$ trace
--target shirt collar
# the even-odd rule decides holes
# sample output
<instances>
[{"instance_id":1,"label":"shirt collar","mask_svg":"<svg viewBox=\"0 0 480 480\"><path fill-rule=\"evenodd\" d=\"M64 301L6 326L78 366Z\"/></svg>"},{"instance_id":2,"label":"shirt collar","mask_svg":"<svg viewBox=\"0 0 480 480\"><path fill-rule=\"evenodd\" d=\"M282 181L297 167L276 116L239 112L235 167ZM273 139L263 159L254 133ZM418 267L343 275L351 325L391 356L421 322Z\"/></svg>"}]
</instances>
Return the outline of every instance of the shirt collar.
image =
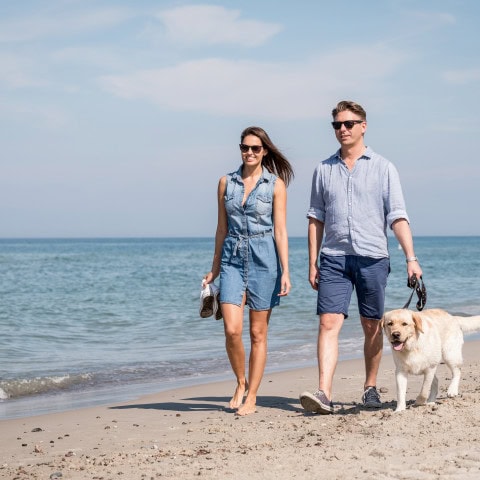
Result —
<instances>
[{"instance_id":1,"label":"shirt collar","mask_svg":"<svg viewBox=\"0 0 480 480\"><path fill-rule=\"evenodd\" d=\"M371 159L373 154L373 150L368 146L367 145L365 151L363 154L360 158ZM338 149L334 156L334 157L340 161L342 161L341 154L341 149Z\"/></svg>"},{"instance_id":2,"label":"shirt collar","mask_svg":"<svg viewBox=\"0 0 480 480\"><path fill-rule=\"evenodd\" d=\"M259 181L268 182L272 181L275 177L274 175L267 170L265 166L262 166L262 174L259 180ZM237 171L233 174L232 178L243 183L242 174L242 169L243 165L240 165L240 166Z\"/></svg>"}]
</instances>

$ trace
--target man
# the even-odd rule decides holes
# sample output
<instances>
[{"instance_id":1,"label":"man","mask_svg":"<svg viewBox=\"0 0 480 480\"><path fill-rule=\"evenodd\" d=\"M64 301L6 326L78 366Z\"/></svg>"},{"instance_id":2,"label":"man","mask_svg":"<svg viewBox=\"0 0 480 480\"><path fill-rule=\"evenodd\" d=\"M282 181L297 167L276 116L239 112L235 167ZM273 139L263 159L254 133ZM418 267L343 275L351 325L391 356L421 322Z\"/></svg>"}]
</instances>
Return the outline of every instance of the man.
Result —
<instances>
[{"instance_id":1,"label":"man","mask_svg":"<svg viewBox=\"0 0 480 480\"><path fill-rule=\"evenodd\" d=\"M309 281L313 289L318 290L317 311L319 318L318 348L319 388L315 393L304 392L300 397L301 405L308 411L323 414L333 414L332 385L338 357L338 338L344 320L347 316L352 292L355 287L364 335L364 351L366 375L362 400L366 408L377 408L382 405L376 387L376 381L383 348L383 337L380 324L384 311L385 289L390 268L387 240L387 226L392 229L406 257L408 279L415 273L418 279L423 273L415 255L410 227L397 170L392 164L364 144L364 135L367 129L366 112L359 104L349 101L341 101L332 112L333 119L332 123L340 148L334 155L319 164L313 176L310 207L308 211Z\"/></svg>"}]
</instances>

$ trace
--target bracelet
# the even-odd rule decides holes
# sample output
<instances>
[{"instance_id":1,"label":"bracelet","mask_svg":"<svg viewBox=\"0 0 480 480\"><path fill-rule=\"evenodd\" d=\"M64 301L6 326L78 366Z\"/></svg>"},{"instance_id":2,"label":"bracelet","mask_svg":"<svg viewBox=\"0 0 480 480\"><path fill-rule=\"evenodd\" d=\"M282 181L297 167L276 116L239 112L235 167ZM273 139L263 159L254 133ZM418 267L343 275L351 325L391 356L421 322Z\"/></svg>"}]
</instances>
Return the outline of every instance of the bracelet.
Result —
<instances>
[{"instance_id":1,"label":"bracelet","mask_svg":"<svg viewBox=\"0 0 480 480\"><path fill-rule=\"evenodd\" d=\"M406 263L412 262L414 261L418 261L417 257L415 256L411 257L407 257L406 259Z\"/></svg>"}]
</instances>

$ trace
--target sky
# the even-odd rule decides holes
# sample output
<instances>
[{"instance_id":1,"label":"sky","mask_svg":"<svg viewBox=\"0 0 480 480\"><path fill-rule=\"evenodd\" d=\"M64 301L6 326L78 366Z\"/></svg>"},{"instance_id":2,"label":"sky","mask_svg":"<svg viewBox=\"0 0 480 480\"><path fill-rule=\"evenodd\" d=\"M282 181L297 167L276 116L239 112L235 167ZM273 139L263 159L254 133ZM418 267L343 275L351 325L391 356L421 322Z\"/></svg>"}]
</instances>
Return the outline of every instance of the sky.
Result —
<instances>
[{"instance_id":1,"label":"sky","mask_svg":"<svg viewBox=\"0 0 480 480\"><path fill-rule=\"evenodd\" d=\"M240 166L239 135L246 126L261 125L291 162L296 177L288 189L288 229L291 236L306 236L311 178L316 165L339 148L331 125L331 110L339 100L355 100L367 110L366 144L394 163L399 172L414 235L480 235L479 191L480 169L478 156L480 91L480 3L476 0L376 0L365 1L281 0L208 1L140 0L23 0L19 2L0 1L0 237L213 237L217 218L216 192L219 178Z\"/></svg>"}]
</instances>

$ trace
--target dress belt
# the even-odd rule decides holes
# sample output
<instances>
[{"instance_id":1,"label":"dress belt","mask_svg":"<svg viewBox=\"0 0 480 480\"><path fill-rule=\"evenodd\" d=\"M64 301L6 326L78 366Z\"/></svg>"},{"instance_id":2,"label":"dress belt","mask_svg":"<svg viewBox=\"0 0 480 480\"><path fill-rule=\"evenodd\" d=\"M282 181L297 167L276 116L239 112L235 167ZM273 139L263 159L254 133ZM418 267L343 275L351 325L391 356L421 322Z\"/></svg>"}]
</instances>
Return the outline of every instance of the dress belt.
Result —
<instances>
[{"instance_id":1,"label":"dress belt","mask_svg":"<svg viewBox=\"0 0 480 480\"><path fill-rule=\"evenodd\" d=\"M237 239L235 245L233 253L233 256L236 256L238 248L239 248L242 243L242 242L247 241L251 238L254 238L263 237L267 235L271 235L272 234L272 230L271 229L263 232L252 234L242 235L244 234L237 234L229 232L227 235Z\"/></svg>"}]
</instances>

